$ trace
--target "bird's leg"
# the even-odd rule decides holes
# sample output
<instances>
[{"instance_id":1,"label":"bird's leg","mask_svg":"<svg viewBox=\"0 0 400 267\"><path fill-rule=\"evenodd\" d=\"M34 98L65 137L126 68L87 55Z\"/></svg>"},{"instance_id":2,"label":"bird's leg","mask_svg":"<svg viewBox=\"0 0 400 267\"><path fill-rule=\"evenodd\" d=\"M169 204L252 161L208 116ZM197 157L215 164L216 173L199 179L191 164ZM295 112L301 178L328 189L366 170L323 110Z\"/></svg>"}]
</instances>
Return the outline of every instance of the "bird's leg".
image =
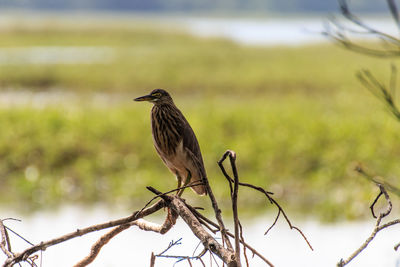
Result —
<instances>
[{"instance_id":1,"label":"bird's leg","mask_svg":"<svg viewBox=\"0 0 400 267\"><path fill-rule=\"evenodd\" d=\"M191 172L188 170L187 169L188 173L187 176L183 185L183 187L184 187L188 185L191 179ZM185 188L183 188L179 190L177 194L180 197L183 193ZM179 185L178 189L180 187Z\"/></svg>"},{"instance_id":2,"label":"bird's leg","mask_svg":"<svg viewBox=\"0 0 400 267\"><path fill-rule=\"evenodd\" d=\"M177 188L179 189L181 187L182 183L182 179L178 173L179 172L176 172L177 182ZM180 190L178 190L176 194L177 195L178 195Z\"/></svg>"}]
</instances>

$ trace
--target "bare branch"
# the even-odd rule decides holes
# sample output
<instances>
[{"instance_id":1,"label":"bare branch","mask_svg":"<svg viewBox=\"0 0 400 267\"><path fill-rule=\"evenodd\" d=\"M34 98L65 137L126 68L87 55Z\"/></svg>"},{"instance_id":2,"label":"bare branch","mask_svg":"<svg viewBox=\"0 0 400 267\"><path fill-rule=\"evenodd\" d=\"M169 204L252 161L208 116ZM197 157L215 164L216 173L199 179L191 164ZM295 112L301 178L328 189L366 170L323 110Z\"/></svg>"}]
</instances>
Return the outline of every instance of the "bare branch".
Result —
<instances>
[{"instance_id":1,"label":"bare branch","mask_svg":"<svg viewBox=\"0 0 400 267\"><path fill-rule=\"evenodd\" d=\"M78 229L75 231L51 240L40 243L27 249L20 253L15 254L15 256L11 258L7 259L3 266L6 267L11 266L19 262L24 261L32 254L38 251L42 250L42 251L49 247L71 239L80 236L84 235L88 233L105 229L129 223L143 217L153 213L165 206L165 202L161 200L156 203L150 207L146 209L141 212L138 211L133 213L131 216L101 224L96 225L81 229Z\"/></svg>"},{"instance_id":2,"label":"bare branch","mask_svg":"<svg viewBox=\"0 0 400 267\"><path fill-rule=\"evenodd\" d=\"M156 258L153 252L151 254L150 267L154 267L155 266L155 262Z\"/></svg>"},{"instance_id":3,"label":"bare branch","mask_svg":"<svg viewBox=\"0 0 400 267\"><path fill-rule=\"evenodd\" d=\"M342 267L346 265L350 262L362 252L370 243L375 237L378 232L386 228L396 224L400 223L399 219L394 220L382 225L381 224L382 219L388 215L389 215L392 209L392 203L388 194L386 190L383 185L377 184L380 190L380 192L373 202L370 207L373 217L377 218L375 226L371 234L361 246L355 251L345 260L341 259L337 265L337 266ZM387 202L387 208L385 211L380 213L378 217L375 216L374 207L377 201L383 194ZM394 249L397 250L398 246L397 244ZM359 172L362 172L362 169L360 167Z\"/></svg>"},{"instance_id":4,"label":"bare branch","mask_svg":"<svg viewBox=\"0 0 400 267\"><path fill-rule=\"evenodd\" d=\"M380 192L373 202L370 207L372 215L375 218L377 218L374 211L374 207L378 200L383 194L388 204L387 208L385 212L381 213L382 217L382 218L390 214L390 213L392 209L392 203L388 194L386 190L383 185L379 184L376 185L380 188Z\"/></svg>"},{"instance_id":5,"label":"bare branch","mask_svg":"<svg viewBox=\"0 0 400 267\"><path fill-rule=\"evenodd\" d=\"M235 255L238 261L239 266L241 265L240 260L240 237L239 230L240 220L239 222L237 203L238 198L239 180L235 160L236 162L236 153L231 150L227 150L222 157L218 162L218 164L221 168L230 186L232 207L233 212L235 239ZM232 179L225 171L223 167L223 162L229 154L232 171L234 178L233 183L234 185L232 189Z\"/></svg>"},{"instance_id":6,"label":"bare branch","mask_svg":"<svg viewBox=\"0 0 400 267\"><path fill-rule=\"evenodd\" d=\"M166 218L163 224L160 225L140 219L134 221L126 224L121 225L113 229L104 235L92 246L90 254L87 256L73 267L82 267L86 266L92 262L93 262L99 253L102 247L110 241L114 237L118 234L134 225L138 226L141 229L147 231L153 231L162 234L164 234L170 230L176 222L178 216L174 211L169 210Z\"/></svg>"},{"instance_id":7,"label":"bare branch","mask_svg":"<svg viewBox=\"0 0 400 267\"><path fill-rule=\"evenodd\" d=\"M363 244L345 260L341 259L337 266L342 267L348 264L365 249L375 237L378 232L392 225L400 223L400 220L395 220L388 223L380 226L380 224L384 214L381 213L377 219L375 226L371 234Z\"/></svg>"},{"instance_id":8,"label":"bare branch","mask_svg":"<svg viewBox=\"0 0 400 267\"><path fill-rule=\"evenodd\" d=\"M266 235L275 225L278 219L280 214L282 213L290 228L290 229L294 229L299 232L310 248L312 250L314 249L313 248L308 240L302 231L297 227L293 225L292 224L290 220L282 208L282 207L269 195L273 193L267 191L260 187L245 183L238 182L238 184L244 186L249 187L258 191L264 194L268 198L271 203L275 205L278 209L278 213L274 222L268 229L265 233L264 235ZM222 163L227 157L227 156L231 154L231 150L227 150L222 157L218 162L218 164L220 168L226 179L231 182L235 184L235 182L227 173ZM236 166L234 160L235 159L231 159L231 163L233 172L235 173L233 167L234 167L236 171ZM237 171L236 174L237 176Z\"/></svg>"},{"instance_id":9,"label":"bare branch","mask_svg":"<svg viewBox=\"0 0 400 267\"><path fill-rule=\"evenodd\" d=\"M254 255L256 255L261 259L267 264L272 267L274 266L271 262L267 260L264 256L255 249L248 244L243 240L240 240L241 244L251 251ZM215 223L204 216L192 207L190 205L186 204L188 208L192 211L194 215L198 218L204 219L207 223L208 224L218 229L218 225L219 224ZM233 238L235 238L235 236L231 233L228 230L227 235Z\"/></svg>"},{"instance_id":10,"label":"bare branch","mask_svg":"<svg viewBox=\"0 0 400 267\"><path fill-rule=\"evenodd\" d=\"M193 233L203 244L203 246L212 252L224 261L229 266L238 266L233 251L225 248L221 245L206 231L201 227L201 224L197 218L193 214L184 202L179 196L172 196L164 195L160 197L168 203L169 207L179 214L179 215L185 222L189 226ZM161 192L153 188L147 188L151 191L158 195L161 195Z\"/></svg>"},{"instance_id":11,"label":"bare branch","mask_svg":"<svg viewBox=\"0 0 400 267\"><path fill-rule=\"evenodd\" d=\"M241 183L240 184L235 162L236 156L233 151L227 151L225 158L229 155L234 179L228 176L228 181L232 186L231 196L232 202L232 208L234 212L235 234L230 233L224 226L222 221L221 212L209 186L208 181L202 181L206 186L219 224L215 223L199 213L198 209L186 204L185 201L178 196L173 196L167 195L177 190L173 190L163 193L151 187L146 187L150 191L157 195L150 201L141 210L134 212L131 216L116 220L76 230L76 231L32 246L20 253L12 254L11 251L11 245L6 237L5 238L8 228L2 224L0 226L0 232L2 237L1 242L3 253L9 256L2 267L9 266L25 261L32 266L36 266L35 261L39 256L33 254L38 251L42 251L49 247L79 236L92 232L114 227L100 238L94 243L88 256L87 256L75 265L78 267L86 266L94 261L104 245L108 243L111 239L123 231L134 225L138 226L141 230L152 231L162 234L166 232L173 227L179 215L191 229L194 235L200 240L205 249L197 256L171 256L163 255L165 251L158 255L152 254L150 265L154 266L156 257L172 257L179 258L179 261L186 260L191 266L191 260L198 260L204 265L201 257L209 250L210 256L218 266L214 254L218 256L228 266L240 266L240 244L242 244L247 266L249 266L246 250L247 248L255 255L259 257L270 266L273 266L266 258L244 241L242 225L240 223L237 207L238 191L240 185L253 188L261 192L267 196L271 193L249 184ZM168 207L168 213L164 223L160 225L140 219L159 210L164 207ZM213 233L220 231L223 238L222 245L217 242L202 226L203 225ZM229 237L234 238L235 242L235 250L230 246ZM158 202L148 207L156 198L161 198ZM9 249L5 248L8 243ZM226 243L227 248L223 247ZM6 251L10 252L8 255Z\"/></svg>"},{"instance_id":12,"label":"bare branch","mask_svg":"<svg viewBox=\"0 0 400 267\"><path fill-rule=\"evenodd\" d=\"M171 241L166 249L162 252L156 255L155 256L155 257L172 258L177 259L177 262L176 260L175 264L179 262L187 260L191 267L191 260L200 260L202 263L201 258L209 251L205 248L196 256L191 256L171 255L165 255L166 252L174 246L182 244L181 243L182 238L181 238L176 241Z\"/></svg>"},{"instance_id":13,"label":"bare branch","mask_svg":"<svg viewBox=\"0 0 400 267\"><path fill-rule=\"evenodd\" d=\"M11 246L8 234L6 229L3 223L3 220L0 220L0 227L1 239L0 246L1 250L5 253L8 258L12 258L14 256L12 252Z\"/></svg>"},{"instance_id":14,"label":"bare branch","mask_svg":"<svg viewBox=\"0 0 400 267\"><path fill-rule=\"evenodd\" d=\"M116 227L103 236L92 246L90 254L83 259L81 261L74 265L74 267L83 267L88 265L93 262L99 253L102 247L106 244L114 237L118 234L125 230L129 228L131 226L128 224L124 224L117 227Z\"/></svg>"},{"instance_id":15,"label":"bare branch","mask_svg":"<svg viewBox=\"0 0 400 267\"><path fill-rule=\"evenodd\" d=\"M219 228L223 242L223 243L227 244L228 249L233 252L233 248L230 241L228 235L227 237L227 232L226 228L222 219L221 211L216 200L216 199L210 186L207 178L204 178L207 190L207 192L211 201L217 221L219 225Z\"/></svg>"}]
</instances>

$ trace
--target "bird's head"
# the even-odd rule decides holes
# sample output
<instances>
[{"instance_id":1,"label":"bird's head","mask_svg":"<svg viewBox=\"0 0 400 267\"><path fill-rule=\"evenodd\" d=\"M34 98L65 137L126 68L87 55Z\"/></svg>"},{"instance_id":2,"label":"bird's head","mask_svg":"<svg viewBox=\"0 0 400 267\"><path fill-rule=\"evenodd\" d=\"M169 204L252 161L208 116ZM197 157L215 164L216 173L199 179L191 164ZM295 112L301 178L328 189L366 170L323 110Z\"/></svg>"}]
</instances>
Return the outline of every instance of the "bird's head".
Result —
<instances>
[{"instance_id":1,"label":"bird's head","mask_svg":"<svg viewBox=\"0 0 400 267\"><path fill-rule=\"evenodd\" d=\"M135 97L134 101L148 101L153 103L153 104L172 103L172 99L168 92L162 89L154 89L150 94L136 98Z\"/></svg>"}]
</instances>

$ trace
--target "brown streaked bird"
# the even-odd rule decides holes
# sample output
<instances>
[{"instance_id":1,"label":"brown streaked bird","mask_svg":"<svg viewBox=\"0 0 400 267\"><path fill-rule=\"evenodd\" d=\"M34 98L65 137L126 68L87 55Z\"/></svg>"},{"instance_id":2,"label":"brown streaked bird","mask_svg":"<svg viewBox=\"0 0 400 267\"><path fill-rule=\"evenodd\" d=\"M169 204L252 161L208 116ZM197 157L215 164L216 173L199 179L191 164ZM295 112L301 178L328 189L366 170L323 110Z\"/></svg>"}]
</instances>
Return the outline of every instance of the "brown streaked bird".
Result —
<instances>
[{"instance_id":1,"label":"brown streaked bird","mask_svg":"<svg viewBox=\"0 0 400 267\"><path fill-rule=\"evenodd\" d=\"M203 195L207 194L205 185L200 183L207 179L201 152L197 139L190 125L180 110L175 105L169 93L162 89L155 89L148 95L133 99L136 101L148 101L153 103L151 114L152 135L155 148L164 163L176 177L178 181L178 189L182 186L193 184L198 184L190 187L198 194ZM184 190L179 190L178 195L182 194Z\"/></svg>"}]
</instances>

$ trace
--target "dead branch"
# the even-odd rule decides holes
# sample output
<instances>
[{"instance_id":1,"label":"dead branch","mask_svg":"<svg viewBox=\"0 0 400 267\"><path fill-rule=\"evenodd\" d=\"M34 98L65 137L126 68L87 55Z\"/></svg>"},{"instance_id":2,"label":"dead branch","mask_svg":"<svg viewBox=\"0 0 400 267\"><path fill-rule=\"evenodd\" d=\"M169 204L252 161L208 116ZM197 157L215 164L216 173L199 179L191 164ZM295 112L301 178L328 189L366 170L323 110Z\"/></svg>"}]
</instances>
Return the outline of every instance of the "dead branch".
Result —
<instances>
[{"instance_id":1,"label":"dead branch","mask_svg":"<svg viewBox=\"0 0 400 267\"><path fill-rule=\"evenodd\" d=\"M383 185L379 184L376 185L380 188L380 192L371 205L370 208L372 215L375 218L377 218L374 211L374 207L377 202L382 195L384 195L388 205L387 204L387 208L385 212L381 213L382 214L382 218L390 214L390 213L392 209L392 203L388 194L386 190Z\"/></svg>"},{"instance_id":2,"label":"dead branch","mask_svg":"<svg viewBox=\"0 0 400 267\"><path fill-rule=\"evenodd\" d=\"M231 150L227 150L223 155L221 159L217 162L220 167L222 166L223 172L225 177L228 181L230 188L232 207L234 223L235 246L235 255L238 260L239 266L241 265L240 260L240 231L239 227L240 223L238 215L237 201L238 199L239 179L235 162L236 160L236 153ZM234 177L234 181L231 177L227 178L227 174L223 166L223 162L227 157L228 155L230 160L233 175ZM233 187L231 186L233 182Z\"/></svg>"},{"instance_id":3,"label":"dead branch","mask_svg":"<svg viewBox=\"0 0 400 267\"><path fill-rule=\"evenodd\" d=\"M138 211L133 213L131 216L116 220L96 225L81 229L78 229L75 231L59 237L48 241L44 241L38 244L27 249L20 253L16 253L12 258L8 258L3 265L3 267L10 267L20 262L27 260L29 256L38 251L43 251L47 248L54 245L61 243L76 237L84 235L88 233L105 229L129 223L143 217L153 213L157 211L165 206L165 201L159 201L147 209L146 209L141 212Z\"/></svg>"},{"instance_id":4,"label":"dead branch","mask_svg":"<svg viewBox=\"0 0 400 267\"><path fill-rule=\"evenodd\" d=\"M373 217L377 219L373 230L371 234L361 246L355 251L345 260L341 259L337 265L337 266L342 267L346 265L350 262L362 252L370 243L374 239L378 232L386 228L396 224L400 224L400 219L393 220L385 224L381 225L382 219L388 215L389 215L392 209L392 203L388 194L384 186L380 184L376 184L380 190L378 195L373 202L370 207L371 211ZM375 216L374 207L378 200L382 195L384 195L387 203L387 207L385 211L381 212L378 217ZM393 249L397 250L398 246L397 244Z\"/></svg>"},{"instance_id":5,"label":"dead branch","mask_svg":"<svg viewBox=\"0 0 400 267\"><path fill-rule=\"evenodd\" d=\"M87 256L74 266L86 266L94 261L103 246L108 243L111 239L123 231L133 226L137 226L143 230L157 232L161 234L165 233L172 228L175 223L179 215L190 228L195 236L200 240L204 247L203 251L197 256L173 256L162 253L157 255L152 254L150 265L154 267L156 257L174 257L180 260L186 260L191 266L191 260L199 260L204 265L202 258L206 252L210 252L210 257L215 261L214 254L220 258L228 266L240 266L240 244L243 244L243 251L247 266L249 266L246 250L247 249L260 258L270 266L274 266L267 259L256 250L246 243L243 236L242 226L239 219L237 207L239 185L252 188L264 194L270 201L278 207L280 213L284 214L290 226L301 233L300 230L292 225L277 202L268 195L273 194L259 187L249 184L239 182L239 179L235 162L236 158L235 152L228 150L223 156L219 162L222 171L230 184L232 205L235 228L235 233L233 234L226 229L222 220L221 211L210 187L207 180L201 182L206 184L207 189L217 220L217 224L201 214L198 209L191 206L178 196L172 196L168 194L177 190L173 190L163 193L151 187L146 187L157 196L153 198L140 210L134 212L131 216L116 220L76 230L76 231L48 241L42 242L27 249L20 253L9 255L4 249L8 243L8 250L11 254L11 245L6 237L7 227L0 227L2 251L9 256L3 266L9 266L24 261L28 261L33 267L35 264L36 255L30 256L38 251L42 251L49 247L79 236L95 231L102 230L108 228L113 228L94 243L88 256ZM164 207L168 207L168 213L164 222L160 225L141 219L159 210ZM229 155L233 175L233 179L227 174L223 166L223 162ZM222 244L218 243L213 236L206 231L203 226L213 233L221 232L222 240ZM229 238L235 239L235 249L231 246ZM155 204L149 206L156 198L161 198ZM303 236L308 243L307 239Z\"/></svg>"},{"instance_id":6,"label":"dead branch","mask_svg":"<svg viewBox=\"0 0 400 267\"><path fill-rule=\"evenodd\" d=\"M86 266L91 263L92 263L99 253L102 247L106 244L114 237L118 234L125 230L129 228L131 226L128 224L124 224L117 227L116 227L103 236L92 246L90 254L83 259L81 261L74 265L74 267L82 267Z\"/></svg>"},{"instance_id":7,"label":"dead branch","mask_svg":"<svg viewBox=\"0 0 400 267\"><path fill-rule=\"evenodd\" d=\"M11 245L7 231L7 230L3 223L3 220L0 220L0 228L1 238L0 247L1 249L8 258L12 258L14 256L12 252Z\"/></svg>"},{"instance_id":8,"label":"dead branch","mask_svg":"<svg viewBox=\"0 0 400 267\"><path fill-rule=\"evenodd\" d=\"M150 267L154 267L155 266L155 262L156 258L153 252L151 254Z\"/></svg>"},{"instance_id":9,"label":"dead branch","mask_svg":"<svg viewBox=\"0 0 400 267\"><path fill-rule=\"evenodd\" d=\"M118 226L113 229L104 235L92 246L90 254L80 261L73 267L82 267L86 266L92 262L93 262L99 253L102 247L110 241L114 237L118 234L134 225L139 227L141 230L157 232L157 233L164 234L170 230L176 222L178 215L174 212L169 210L166 218L163 224L161 225L147 221L142 219L138 219L129 223Z\"/></svg>"},{"instance_id":10,"label":"dead branch","mask_svg":"<svg viewBox=\"0 0 400 267\"><path fill-rule=\"evenodd\" d=\"M397 219L385 224L381 225L380 224L383 217L384 217L382 213L378 216L378 217L374 228L371 234L363 244L345 260L341 259L337 266L342 267L346 265L361 253L370 243L375 237L378 232L386 228L396 224L400 224L400 219ZM398 245L396 245L394 250L397 250Z\"/></svg>"},{"instance_id":11,"label":"dead branch","mask_svg":"<svg viewBox=\"0 0 400 267\"><path fill-rule=\"evenodd\" d=\"M232 252L233 248L230 241L228 236L227 235L227 231L222 218L221 211L218 205L218 203L214 195L210 185L207 178L204 178L204 183L206 187L208 196L209 196L219 227L219 230L221 234L222 239L222 243L227 245L228 249Z\"/></svg>"},{"instance_id":12,"label":"dead branch","mask_svg":"<svg viewBox=\"0 0 400 267\"><path fill-rule=\"evenodd\" d=\"M191 267L191 260L200 260L204 267L205 266L201 259L208 251L205 247L197 256L192 256L172 255L165 255L165 253L173 247L182 244L181 242L182 238L179 238L179 239L175 241L173 240L171 241L166 249L160 253L156 255L155 256L153 252L152 255L153 257L154 255L154 262L156 257L169 258L173 258L178 260L174 264L187 260Z\"/></svg>"},{"instance_id":13,"label":"dead branch","mask_svg":"<svg viewBox=\"0 0 400 267\"><path fill-rule=\"evenodd\" d=\"M214 222L210 220L195 209L186 203L187 206L199 220L202 224L208 228L213 232L217 232L219 228L217 223ZM255 249L248 244L243 240L240 240L240 243L245 247L250 250L253 254L257 256L270 266L273 267L274 265L270 262L260 253ZM228 230L227 235L233 238L236 237L232 234ZM212 227L214 227L214 229L211 228Z\"/></svg>"},{"instance_id":14,"label":"dead branch","mask_svg":"<svg viewBox=\"0 0 400 267\"><path fill-rule=\"evenodd\" d=\"M238 266L235 258L235 254L230 250L225 248L220 244L206 231L204 229L199 221L187 207L183 200L178 196L172 196L164 195L160 197L169 205L167 206L172 209L179 214L179 215L185 222L189 226L193 233L203 244L203 246L212 252L225 262L229 266ZM157 190L153 188L148 189L157 195L163 194Z\"/></svg>"},{"instance_id":15,"label":"dead branch","mask_svg":"<svg viewBox=\"0 0 400 267\"><path fill-rule=\"evenodd\" d=\"M299 232L312 251L313 248L308 240L302 231L297 227L293 225L283 209L275 199L270 196L272 193L265 190L263 188L246 183L239 182L237 178L237 170L236 166L235 161L236 156L235 156L234 152L227 150L222 157L218 162L219 167L227 180L229 181L231 190L233 189L231 183L240 185L248 187L256 190L262 193L269 199L270 203L274 204L278 209L278 213L273 223L267 230L264 235L266 235L275 225L279 218L280 214L284 214L283 215L290 228L295 230ZM232 169L234 174L235 180L230 177L226 171L223 165L223 161L227 158L228 154L230 157ZM236 233L235 231L235 236L237 236Z\"/></svg>"}]
</instances>

